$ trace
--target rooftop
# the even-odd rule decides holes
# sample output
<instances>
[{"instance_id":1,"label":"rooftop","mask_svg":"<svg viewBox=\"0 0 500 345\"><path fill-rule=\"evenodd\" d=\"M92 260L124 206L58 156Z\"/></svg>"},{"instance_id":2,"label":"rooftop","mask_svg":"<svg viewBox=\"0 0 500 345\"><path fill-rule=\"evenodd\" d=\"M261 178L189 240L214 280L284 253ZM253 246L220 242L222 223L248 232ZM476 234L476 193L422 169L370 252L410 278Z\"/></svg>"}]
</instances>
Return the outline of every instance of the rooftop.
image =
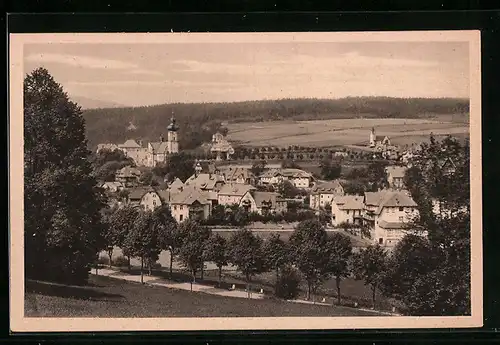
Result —
<instances>
[{"instance_id":1,"label":"rooftop","mask_svg":"<svg viewBox=\"0 0 500 345\"><path fill-rule=\"evenodd\" d=\"M219 195L241 196L242 196L246 193L251 190L255 190L255 187L245 184L226 184L219 190Z\"/></svg>"}]
</instances>

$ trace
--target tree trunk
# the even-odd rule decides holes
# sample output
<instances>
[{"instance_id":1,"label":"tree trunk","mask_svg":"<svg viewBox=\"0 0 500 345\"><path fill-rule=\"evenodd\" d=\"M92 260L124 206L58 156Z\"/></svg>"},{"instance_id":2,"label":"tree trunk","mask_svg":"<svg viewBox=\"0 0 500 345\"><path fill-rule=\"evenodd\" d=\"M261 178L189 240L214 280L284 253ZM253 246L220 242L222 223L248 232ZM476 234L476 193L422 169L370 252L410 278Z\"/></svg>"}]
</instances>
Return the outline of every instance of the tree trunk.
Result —
<instances>
[{"instance_id":1,"label":"tree trunk","mask_svg":"<svg viewBox=\"0 0 500 345\"><path fill-rule=\"evenodd\" d=\"M376 297L376 287L374 284L372 287L372 303L373 309L375 309Z\"/></svg>"},{"instance_id":2,"label":"tree trunk","mask_svg":"<svg viewBox=\"0 0 500 345\"><path fill-rule=\"evenodd\" d=\"M337 304L340 305L341 303L341 290L340 285L341 281L340 277L336 277L337 294Z\"/></svg>"},{"instance_id":3,"label":"tree trunk","mask_svg":"<svg viewBox=\"0 0 500 345\"><path fill-rule=\"evenodd\" d=\"M308 285L306 299L307 300L309 301L311 296L311 284L308 280L307 285Z\"/></svg>"},{"instance_id":4,"label":"tree trunk","mask_svg":"<svg viewBox=\"0 0 500 345\"><path fill-rule=\"evenodd\" d=\"M221 285L222 277L222 266L217 267L219 268L219 280L218 284L220 288Z\"/></svg>"},{"instance_id":5,"label":"tree trunk","mask_svg":"<svg viewBox=\"0 0 500 345\"><path fill-rule=\"evenodd\" d=\"M150 259L148 262L148 275L151 276L152 274L152 262Z\"/></svg>"},{"instance_id":6,"label":"tree trunk","mask_svg":"<svg viewBox=\"0 0 500 345\"><path fill-rule=\"evenodd\" d=\"M109 268L113 267L112 266L112 259L113 249L112 249L108 251L109 263Z\"/></svg>"},{"instance_id":7,"label":"tree trunk","mask_svg":"<svg viewBox=\"0 0 500 345\"><path fill-rule=\"evenodd\" d=\"M128 260L128 271L131 271L131 260L130 256L127 256Z\"/></svg>"},{"instance_id":8,"label":"tree trunk","mask_svg":"<svg viewBox=\"0 0 500 345\"><path fill-rule=\"evenodd\" d=\"M279 278L279 269L280 268L276 267L276 282L278 282Z\"/></svg>"},{"instance_id":9,"label":"tree trunk","mask_svg":"<svg viewBox=\"0 0 500 345\"><path fill-rule=\"evenodd\" d=\"M192 269L192 282L195 283L196 281L196 270L194 269Z\"/></svg>"},{"instance_id":10,"label":"tree trunk","mask_svg":"<svg viewBox=\"0 0 500 345\"><path fill-rule=\"evenodd\" d=\"M140 270L141 277L141 281L142 285L144 283L143 276L144 260L143 255L141 258L141 272Z\"/></svg>"},{"instance_id":11,"label":"tree trunk","mask_svg":"<svg viewBox=\"0 0 500 345\"><path fill-rule=\"evenodd\" d=\"M249 299L250 297L250 277L247 273L246 277L247 285L247 293Z\"/></svg>"},{"instance_id":12,"label":"tree trunk","mask_svg":"<svg viewBox=\"0 0 500 345\"><path fill-rule=\"evenodd\" d=\"M204 276L204 263L202 263L201 270L201 276L200 278L203 282Z\"/></svg>"}]
</instances>

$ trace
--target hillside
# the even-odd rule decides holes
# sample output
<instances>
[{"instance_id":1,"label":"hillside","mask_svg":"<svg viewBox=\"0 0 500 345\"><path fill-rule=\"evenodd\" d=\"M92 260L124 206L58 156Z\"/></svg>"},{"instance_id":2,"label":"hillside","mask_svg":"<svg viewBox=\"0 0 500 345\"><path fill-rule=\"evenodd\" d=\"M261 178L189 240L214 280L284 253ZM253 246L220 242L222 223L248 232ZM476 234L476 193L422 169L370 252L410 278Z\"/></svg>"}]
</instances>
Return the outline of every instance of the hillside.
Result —
<instances>
[{"instance_id":1,"label":"hillside","mask_svg":"<svg viewBox=\"0 0 500 345\"><path fill-rule=\"evenodd\" d=\"M465 117L469 110L469 100L452 98L431 99L415 98L411 99L380 97L355 97L332 100L310 99L292 99L255 101L228 103L165 104L152 106L102 109L86 109L83 114L86 122L89 145L93 148L99 143L109 142L120 143L129 138L141 139L145 141L156 141L165 132L173 113L181 128L179 134L180 144L183 149L191 149L210 139L212 134L225 122L235 123L292 120L317 120L359 118L420 118L429 117L429 114L442 114L446 115L461 114ZM131 123L136 127L133 131L128 129Z\"/></svg>"}]
</instances>

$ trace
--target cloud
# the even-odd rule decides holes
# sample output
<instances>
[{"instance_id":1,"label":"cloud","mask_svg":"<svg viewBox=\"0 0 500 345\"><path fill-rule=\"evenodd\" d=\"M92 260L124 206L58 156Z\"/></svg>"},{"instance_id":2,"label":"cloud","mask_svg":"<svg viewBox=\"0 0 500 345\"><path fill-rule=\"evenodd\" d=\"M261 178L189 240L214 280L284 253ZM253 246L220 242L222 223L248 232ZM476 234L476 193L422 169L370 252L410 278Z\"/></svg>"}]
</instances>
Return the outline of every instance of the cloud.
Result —
<instances>
[{"instance_id":1,"label":"cloud","mask_svg":"<svg viewBox=\"0 0 500 345\"><path fill-rule=\"evenodd\" d=\"M392 69L403 68L423 68L434 67L438 63L429 61L406 59L363 56L357 52L350 52L342 55L327 57L321 57L305 55L294 55L286 59L262 61L251 65L245 64L230 64L215 62L206 62L195 60L179 60L173 61L173 66L177 65L176 71L203 73L215 73L252 76L257 75L329 75L335 76L339 78L349 78L356 74L356 69L367 69L388 68Z\"/></svg>"},{"instance_id":2,"label":"cloud","mask_svg":"<svg viewBox=\"0 0 500 345\"><path fill-rule=\"evenodd\" d=\"M132 74L158 75L159 76L164 75L158 71L140 68L137 64L130 63L119 60L98 58L94 57L63 54L43 53L38 54L32 54L26 57L26 61L41 63L56 63L76 67L95 69L117 70Z\"/></svg>"}]
</instances>

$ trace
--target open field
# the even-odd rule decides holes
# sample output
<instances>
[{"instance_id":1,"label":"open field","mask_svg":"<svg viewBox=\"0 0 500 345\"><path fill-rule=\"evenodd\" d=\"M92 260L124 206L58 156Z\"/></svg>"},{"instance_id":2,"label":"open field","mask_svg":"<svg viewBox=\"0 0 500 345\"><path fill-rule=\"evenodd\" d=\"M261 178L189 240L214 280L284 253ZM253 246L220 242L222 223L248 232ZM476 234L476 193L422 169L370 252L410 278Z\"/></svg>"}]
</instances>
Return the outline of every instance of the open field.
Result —
<instances>
[{"instance_id":1,"label":"open field","mask_svg":"<svg viewBox=\"0 0 500 345\"><path fill-rule=\"evenodd\" d=\"M170 289L163 287L147 286L106 277L91 276L89 285L84 287L68 286L64 285L56 286L51 284L27 281L26 286L25 309L25 317L234 317L313 316L376 316L376 313L343 307L302 304L291 303L272 299L252 300L224 297L200 293Z\"/></svg>"},{"instance_id":2,"label":"open field","mask_svg":"<svg viewBox=\"0 0 500 345\"><path fill-rule=\"evenodd\" d=\"M374 127L377 135L388 135L393 143L402 145L414 142L419 142L428 137L431 132L437 136L450 135L466 136L469 132L468 122L464 119L466 115L461 117L451 115L447 116L442 115L431 119L412 119L392 118L374 119L370 118L362 119L344 119L301 121L280 121L228 124L228 139L244 145L286 147L291 145L323 147L341 145L360 145L367 144L371 128Z\"/></svg>"}]
</instances>

